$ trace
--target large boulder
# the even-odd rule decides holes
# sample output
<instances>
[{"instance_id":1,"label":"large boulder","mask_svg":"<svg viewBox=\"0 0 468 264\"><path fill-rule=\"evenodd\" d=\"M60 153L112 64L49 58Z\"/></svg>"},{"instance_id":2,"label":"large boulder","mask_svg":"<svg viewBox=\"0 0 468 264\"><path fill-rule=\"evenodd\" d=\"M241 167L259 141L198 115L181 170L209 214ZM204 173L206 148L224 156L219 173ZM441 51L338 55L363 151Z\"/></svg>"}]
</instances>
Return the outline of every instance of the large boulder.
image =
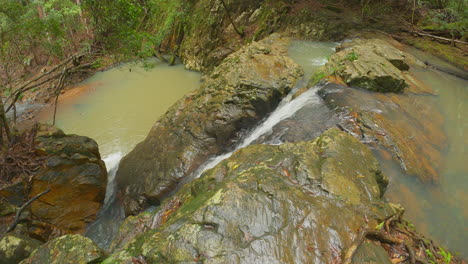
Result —
<instances>
[{"instance_id":1,"label":"large boulder","mask_svg":"<svg viewBox=\"0 0 468 264\"><path fill-rule=\"evenodd\" d=\"M21 264L92 264L99 263L105 256L103 251L93 242L88 238L78 235L66 235L50 241L35 250L30 257L22 261Z\"/></svg>"},{"instance_id":2,"label":"large boulder","mask_svg":"<svg viewBox=\"0 0 468 264\"><path fill-rule=\"evenodd\" d=\"M73 135L66 135L59 129L45 125L41 125L36 138L36 153L45 157L45 167L36 173L32 181L29 197L33 197L50 188L50 192L40 197L32 203L31 208L32 225L30 231L32 236L45 241L62 234L81 233L85 231L87 224L95 220L98 211L103 203L107 181L107 174L105 165L100 156L97 143L88 137Z\"/></svg>"},{"instance_id":3,"label":"large boulder","mask_svg":"<svg viewBox=\"0 0 468 264\"><path fill-rule=\"evenodd\" d=\"M380 173L379 166L370 149L351 136L334 128L313 141L283 144L278 146L266 145L252 145L238 151L191 183L185 186L155 212L142 214L128 219L118 235L112 249L117 251L102 263L201 263L338 263L343 251L349 247L361 228L373 227L392 210L380 200L388 180Z\"/></svg>"},{"instance_id":4,"label":"large boulder","mask_svg":"<svg viewBox=\"0 0 468 264\"><path fill-rule=\"evenodd\" d=\"M357 87L378 92L401 92L409 86L403 71L408 71L410 63L417 61L414 57L401 51L384 40L376 38L357 38L338 47L338 52L334 54L330 57L329 61L324 67L321 72L317 73L316 76L324 77L325 75L334 74L340 77L348 86Z\"/></svg>"},{"instance_id":5,"label":"large boulder","mask_svg":"<svg viewBox=\"0 0 468 264\"><path fill-rule=\"evenodd\" d=\"M5 264L17 264L22 260L26 258L38 247L42 244L41 242L23 235L13 234L14 233L9 233L3 235L0 240L0 263Z\"/></svg>"},{"instance_id":6,"label":"large boulder","mask_svg":"<svg viewBox=\"0 0 468 264\"><path fill-rule=\"evenodd\" d=\"M124 197L124 206L127 215L137 213L150 204L156 204L176 187L179 182L197 169L207 158L225 151L231 147L242 132L261 120L276 107L282 98L291 90L302 75L302 69L287 56L288 39L275 34L264 40L252 43L226 58L221 65L205 78L199 89L181 99L154 125L146 139L135 147L121 162L116 177L118 188Z\"/></svg>"}]
</instances>

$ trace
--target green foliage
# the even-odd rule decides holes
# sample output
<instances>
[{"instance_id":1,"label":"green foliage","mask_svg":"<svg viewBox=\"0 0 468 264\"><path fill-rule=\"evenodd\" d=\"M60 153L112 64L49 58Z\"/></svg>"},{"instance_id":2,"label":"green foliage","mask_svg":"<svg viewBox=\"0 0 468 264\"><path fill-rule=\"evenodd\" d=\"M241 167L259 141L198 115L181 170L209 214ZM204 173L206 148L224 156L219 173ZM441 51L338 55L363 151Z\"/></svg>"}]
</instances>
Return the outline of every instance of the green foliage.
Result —
<instances>
[{"instance_id":1,"label":"green foliage","mask_svg":"<svg viewBox=\"0 0 468 264\"><path fill-rule=\"evenodd\" d=\"M135 53L139 48L141 42L144 37L137 31L148 11L146 7L140 4L140 1L126 0L83 0L83 9L92 17L92 26L96 36L95 42L102 45L107 50L123 53Z\"/></svg>"},{"instance_id":2,"label":"green foliage","mask_svg":"<svg viewBox=\"0 0 468 264\"><path fill-rule=\"evenodd\" d=\"M358 54L356 52L352 51L352 52L346 55L345 59L349 60L350 61L354 61L358 59Z\"/></svg>"},{"instance_id":3,"label":"green foliage","mask_svg":"<svg viewBox=\"0 0 468 264\"><path fill-rule=\"evenodd\" d=\"M386 222L382 222L378 224L375 228L377 230L381 230L383 227L385 223Z\"/></svg>"},{"instance_id":4,"label":"green foliage","mask_svg":"<svg viewBox=\"0 0 468 264\"><path fill-rule=\"evenodd\" d=\"M427 257L428 257L431 264L437 264L435 257L432 252L428 249L426 249L425 252Z\"/></svg>"},{"instance_id":5,"label":"green foliage","mask_svg":"<svg viewBox=\"0 0 468 264\"><path fill-rule=\"evenodd\" d=\"M446 252L443 248L439 247L439 251L438 252L443 258L443 260L445 264L449 264L452 259L452 256L450 252Z\"/></svg>"},{"instance_id":6,"label":"green foliage","mask_svg":"<svg viewBox=\"0 0 468 264\"><path fill-rule=\"evenodd\" d=\"M19 71L28 67L42 65L51 59L60 60L70 55L75 53L88 43L86 38L76 36L83 36L86 29L86 25L82 23L81 15L82 13L81 8L75 1L65 0L45 0L23 1L0 0L0 76L7 76L7 80L2 81L8 85Z\"/></svg>"},{"instance_id":7,"label":"green foliage","mask_svg":"<svg viewBox=\"0 0 468 264\"><path fill-rule=\"evenodd\" d=\"M446 31L451 33L451 37L459 38L463 40L468 40L468 1L464 0L425 0L419 2L420 7L430 8L421 23L421 27L426 30L441 31Z\"/></svg>"},{"instance_id":8,"label":"green foliage","mask_svg":"<svg viewBox=\"0 0 468 264\"><path fill-rule=\"evenodd\" d=\"M443 248L439 247L439 249L437 252L437 253L444 258L442 260L444 264L450 264L451 261L453 257L451 253L450 252L446 252ZM425 252L427 257L428 257L431 264L438 264L437 260L433 253L428 249L427 248Z\"/></svg>"}]
</instances>

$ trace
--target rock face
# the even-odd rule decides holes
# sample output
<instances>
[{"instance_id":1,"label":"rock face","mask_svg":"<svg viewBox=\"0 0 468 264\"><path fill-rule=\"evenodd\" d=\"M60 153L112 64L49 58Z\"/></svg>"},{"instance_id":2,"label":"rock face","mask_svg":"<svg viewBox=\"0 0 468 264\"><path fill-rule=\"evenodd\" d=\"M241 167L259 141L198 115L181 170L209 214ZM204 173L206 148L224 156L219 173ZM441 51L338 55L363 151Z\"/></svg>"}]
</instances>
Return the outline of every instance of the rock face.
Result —
<instances>
[{"instance_id":1,"label":"rock face","mask_svg":"<svg viewBox=\"0 0 468 264\"><path fill-rule=\"evenodd\" d=\"M373 93L358 89L349 88L334 84L327 84L319 93L329 107L347 116L348 130L359 138L370 143L377 143L385 147L409 174L418 176L422 180L426 182L437 182L439 178L438 170L442 167L443 159L442 154L446 146L446 136L443 130L444 119L438 108L436 97L431 95L431 89L422 85L412 85L406 94L391 94Z\"/></svg>"},{"instance_id":2,"label":"rock face","mask_svg":"<svg viewBox=\"0 0 468 264\"><path fill-rule=\"evenodd\" d=\"M104 257L104 253L88 238L78 235L66 235L50 241L40 247L33 252L30 257L22 261L21 264L90 264L99 263Z\"/></svg>"},{"instance_id":3,"label":"rock face","mask_svg":"<svg viewBox=\"0 0 468 264\"><path fill-rule=\"evenodd\" d=\"M61 234L74 233L84 233L87 224L95 219L97 213L101 206L104 199L107 180L107 174L105 164L100 158L97 142L89 138L75 135L66 135L60 130L56 128L42 125L36 137L37 149L37 154L46 156L46 167L42 169L34 176L29 196L33 197L50 187L50 192L42 196L31 205L32 226L30 230L31 236L35 237L44 241Z\"/></svg>"},{"instance_id":4,"label":"rock face","mask_svg":"<svg viewBox=\"0 0 468 264\"><path fill-rule=\"evenodd\" d=\"M247 46L231 55L204 80L200 89L178 101L153 127L145 140L136 146L134 150L122 159L116 178L119 190L123 193L125 198L124 205L127 215L139 212L149 204L157 204L185 177L191 174L203 162L209 157L224 151L233 145L242 130L251 126L258 122L276 107L280 101L293 87L302 74L301 68L286 56L288 40L276 34L264 40Z\"/></svg>"},{"instance_id":5,"label":"rock face","mask_svg":"<svg viewBox=\"0 0 468 264\"><path fill-rule=\"evenodd\" d=\"M408 61L416 61L413 57L397 49L389 44L385 41L378 39L356 39L352 41L344 44L338 48L338 52L331 56L329 61L325 66L326 75L331 74L337 74L348 86L364 88L371 91L384 92L401 92L410 85L405 80L403 71L407 71L409 67Z\"/></svg>"},{"instance_id":6,"label":"rock face","mask_svg":"<svg viewBox=\"0 0 468 264\"><path fill-rule=\"evenodd\" d=\"M33 251L35 249L41 245L41 242L30 238L29 237L16 234L9 233L4 235L0 240L0 263L5 264L17 264L22 260L28 257Z\"/></svg>"},{"instance_id":7,"label":"rock face","mask_svg":"<svg viewBox=\"0 0 468 264\"><path fill-rule=\"evenodd\" d=\"M253 145L240 150L231 157L205 173L198 179L185 186L154 213L145 213L127 220L113 246L113 250L118 250L102 263L132 263L141 260L151 263L244 263L332 263L339 260L343 250L349 247L360 228L372 227L377 224L376 219L384 217L390 210L380 199L388 182L380 172L378 163L368 148L353 137L336 129L332 129L313 141L283 144L279 146L263 145ZM141 234L136 233L149 230Z\"/></svg>"}]
</instances>

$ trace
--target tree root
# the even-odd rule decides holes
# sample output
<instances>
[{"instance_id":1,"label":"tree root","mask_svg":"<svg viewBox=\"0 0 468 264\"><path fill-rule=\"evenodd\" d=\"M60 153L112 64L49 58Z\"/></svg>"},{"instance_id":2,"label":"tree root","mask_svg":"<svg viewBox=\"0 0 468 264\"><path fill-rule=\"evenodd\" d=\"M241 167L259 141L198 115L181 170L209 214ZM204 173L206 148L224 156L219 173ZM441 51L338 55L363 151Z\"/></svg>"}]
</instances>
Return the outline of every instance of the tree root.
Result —
<instances>
[{"instance_id":1,"label":"tree root","mask_svg":"<svg viewBox=\"0 0 468 264\"><path fill-rule=\"evenodd\" d=\"M380 231L377 231L369 229L365 229L360 232L355 240L349 248L345 254L342 264L351 264L354 256L357 250L362 243L366 238L372 240L379 241L383 243L395 245L396 244L406 244L405 241L386 235ZM413 250L413 254L414 256L414 252Z\"/></svg>"}]
</instances>

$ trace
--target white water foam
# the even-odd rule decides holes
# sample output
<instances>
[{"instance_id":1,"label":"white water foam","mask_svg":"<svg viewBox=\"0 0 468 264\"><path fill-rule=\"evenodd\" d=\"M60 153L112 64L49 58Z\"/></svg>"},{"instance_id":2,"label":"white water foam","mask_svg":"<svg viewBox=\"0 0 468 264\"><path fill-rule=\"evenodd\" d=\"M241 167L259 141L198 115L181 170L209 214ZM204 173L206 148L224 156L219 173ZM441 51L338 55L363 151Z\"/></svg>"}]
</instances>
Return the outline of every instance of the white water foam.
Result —
<instances>
[{"instance_id":1,"label":"white water foam","mask_svg":"<svg viewBox=\"0 0 468 264\"><path fill-rule=\"evenodd\" d=\"M285 97L273 113L246 136L243 140L233 151L211 158L206 162L200 166L194 174L196 178L200 177L202 173L214 167L223 160L228 158L236 151L249 145L259 137L271 131L274 126L283 120L292 116L307 104L312 103L318 103L320 99L317 94L320 87L313 87L308 90L297 97L293 99L292 98L295 93L294 89L286 98Z\"/></svg>"},{"instance_id":2,"label":"white water foam","mask_svg":"<svg viewBox=\"0 0 468 264\"><path fill-rule=\"evenodd\" d=\"M107 205L110 201L111 197L113 197L115 193L116 189L115 178L118 167L123 156L122 152L118 151L111 154L102 159L105 162L108 174L107 184L104 205Z\"/></svg>"}]
</instances>

